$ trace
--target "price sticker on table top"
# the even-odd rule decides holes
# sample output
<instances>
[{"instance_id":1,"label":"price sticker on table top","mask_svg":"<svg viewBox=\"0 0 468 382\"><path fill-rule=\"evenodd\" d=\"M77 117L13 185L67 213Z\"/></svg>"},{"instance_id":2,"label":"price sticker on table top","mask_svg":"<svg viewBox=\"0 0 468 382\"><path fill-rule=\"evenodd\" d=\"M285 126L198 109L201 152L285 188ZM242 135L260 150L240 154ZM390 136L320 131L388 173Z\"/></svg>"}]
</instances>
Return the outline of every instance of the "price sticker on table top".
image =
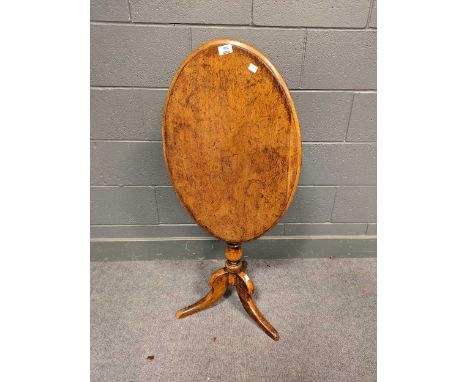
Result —
<instances>
[{"instance_id":1,"label":"price sticker on table top","mask_svg":"<svg viewBox=\"0 0 468 382\"><path fill-rule=\"evenodd\" d=\"M229 54L233 52L232 45L230 44L225 44L227 45L218 46L218 52L220 56L224 55Z\"/></svg>"},{"instance_id":2,"label":"price sticker on table top","mask_svg":"<svg viewBox=\"0 0 468 382\"><path fill-rule=\"evenodd\" d=\"M248 67L248 70L252 72L252 73L256 73L258 68L258 67L252 63L250 63Z\"/></svg>"}]
</instances>

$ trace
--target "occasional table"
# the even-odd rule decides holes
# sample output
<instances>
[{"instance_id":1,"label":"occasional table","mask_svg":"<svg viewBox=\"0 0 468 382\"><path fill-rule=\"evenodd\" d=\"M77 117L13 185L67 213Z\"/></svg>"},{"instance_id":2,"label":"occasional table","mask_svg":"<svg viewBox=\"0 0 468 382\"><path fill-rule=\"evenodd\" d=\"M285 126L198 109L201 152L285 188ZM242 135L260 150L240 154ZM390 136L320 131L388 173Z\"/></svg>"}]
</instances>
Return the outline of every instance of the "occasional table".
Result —
<instances>
[{"instance_id":1,"label":"occasional table","mask_svg":"<svg viewBox=\"0 0 468 382\"><path fill-rule=\"evenodd\" d=\"M227 244L225 266L214 273L209 280L210 292L200 300L176 313L176 318L182 318L207 308L223 297L229 285L235 287L244 308L266 333L275 340L279 339L278 333L262 314L253 300L254 284L246 272L247 262L242 259L243 253L241 244L259 237L273 227L281 218L290 205L298 183L301 165L301 147L300 128L294 104L285 82L276 68L261 52L245 43L229 39L218 39L204 44L190 54L177 71L168 91L163 116L163 143L165 160L173 187L182 204L197 223L211 234Z\"/></svg>"}]
</instances>

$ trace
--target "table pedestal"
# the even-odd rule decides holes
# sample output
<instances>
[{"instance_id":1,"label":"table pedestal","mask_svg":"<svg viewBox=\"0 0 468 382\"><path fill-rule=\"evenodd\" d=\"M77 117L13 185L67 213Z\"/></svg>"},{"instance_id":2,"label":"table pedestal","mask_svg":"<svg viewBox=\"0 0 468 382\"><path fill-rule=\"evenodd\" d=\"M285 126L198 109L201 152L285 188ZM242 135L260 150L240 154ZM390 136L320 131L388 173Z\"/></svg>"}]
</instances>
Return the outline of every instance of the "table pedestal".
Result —
<instances>
[{"instance_id":1,"label":"table pedestal","mask_svg":"<svg viewBox=\"0 0 468 382\"><path fill-rule=\"evenodd\" d=\"M234 286L236 289L242 304L244 308L250 316L264 331L268 335L275 341L279 340L279 335L275 328L267 321L253 301L254 286L253 282L246 273L247 261L241 260L243 253L240 245L227 243L225 267L213 273L208 284L212 289L207 295L195 303L187 307L176 312L176 318L183 318L190 315L207 308L218 301L225 293L229 285Z\"/></svg>"}]
</instances>

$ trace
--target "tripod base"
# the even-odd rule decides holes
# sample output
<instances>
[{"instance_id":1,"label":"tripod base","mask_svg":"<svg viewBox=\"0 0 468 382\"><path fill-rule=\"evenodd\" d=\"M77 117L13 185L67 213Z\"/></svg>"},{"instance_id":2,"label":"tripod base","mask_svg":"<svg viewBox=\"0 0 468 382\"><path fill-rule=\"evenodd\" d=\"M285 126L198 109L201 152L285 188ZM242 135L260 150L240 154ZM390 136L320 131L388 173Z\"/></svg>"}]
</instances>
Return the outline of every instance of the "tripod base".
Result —
<instances>
[{"instance_id":1,"label":"tripod base","mask_svg":"<svg viewBox=\"0 0 468 382\"><path fill-rule=\"evenodd\" d=\"M234 286L236 289L243 307L254 321L261 327L263 331L275 341L279 340L279 335L275 328L267 321L253 301L254 286L253 282L246 273L247 262L239 260L242 256L242 251L239 245L232 244L228 244L226 252L227 261L225 267L215 272L211 277L209 283L211 290L207 295L195 303L187 307L176 312L176 318L183 318L190 315L205 309L217 302L225 293L229 285Z\"/></svg>"}]
</instances>

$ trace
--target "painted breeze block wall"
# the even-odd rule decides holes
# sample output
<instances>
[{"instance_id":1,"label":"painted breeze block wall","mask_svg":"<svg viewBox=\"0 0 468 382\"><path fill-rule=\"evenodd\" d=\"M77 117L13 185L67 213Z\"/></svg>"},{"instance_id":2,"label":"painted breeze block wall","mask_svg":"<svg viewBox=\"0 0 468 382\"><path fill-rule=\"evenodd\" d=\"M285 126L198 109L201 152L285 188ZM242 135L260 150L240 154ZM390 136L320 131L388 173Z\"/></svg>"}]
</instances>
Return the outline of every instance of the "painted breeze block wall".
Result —
<instances>
[{"instance_id":1,"label":"painted breeze block wall","mask_svg":"<svg viewBox=\"0 0 468 382\"><path fill-rule=\"evenodd\" d=\"M165 0L91 0L91 238L143 238L208 236L193 221L181 206L170 184L164 162L161 139L161 117L166 91L178 67L192 50L208 40L225 37L243 40L261 50L282 73L295 101L301 125L303 144L303 163L301 179L292 205L279 224L266 235L276 236L337 235L376 235L376 22L377 0L342 0L339 7L334 0L247 0L231 1L189 0L185 1Z\"/></svg>"}]
</instances>

